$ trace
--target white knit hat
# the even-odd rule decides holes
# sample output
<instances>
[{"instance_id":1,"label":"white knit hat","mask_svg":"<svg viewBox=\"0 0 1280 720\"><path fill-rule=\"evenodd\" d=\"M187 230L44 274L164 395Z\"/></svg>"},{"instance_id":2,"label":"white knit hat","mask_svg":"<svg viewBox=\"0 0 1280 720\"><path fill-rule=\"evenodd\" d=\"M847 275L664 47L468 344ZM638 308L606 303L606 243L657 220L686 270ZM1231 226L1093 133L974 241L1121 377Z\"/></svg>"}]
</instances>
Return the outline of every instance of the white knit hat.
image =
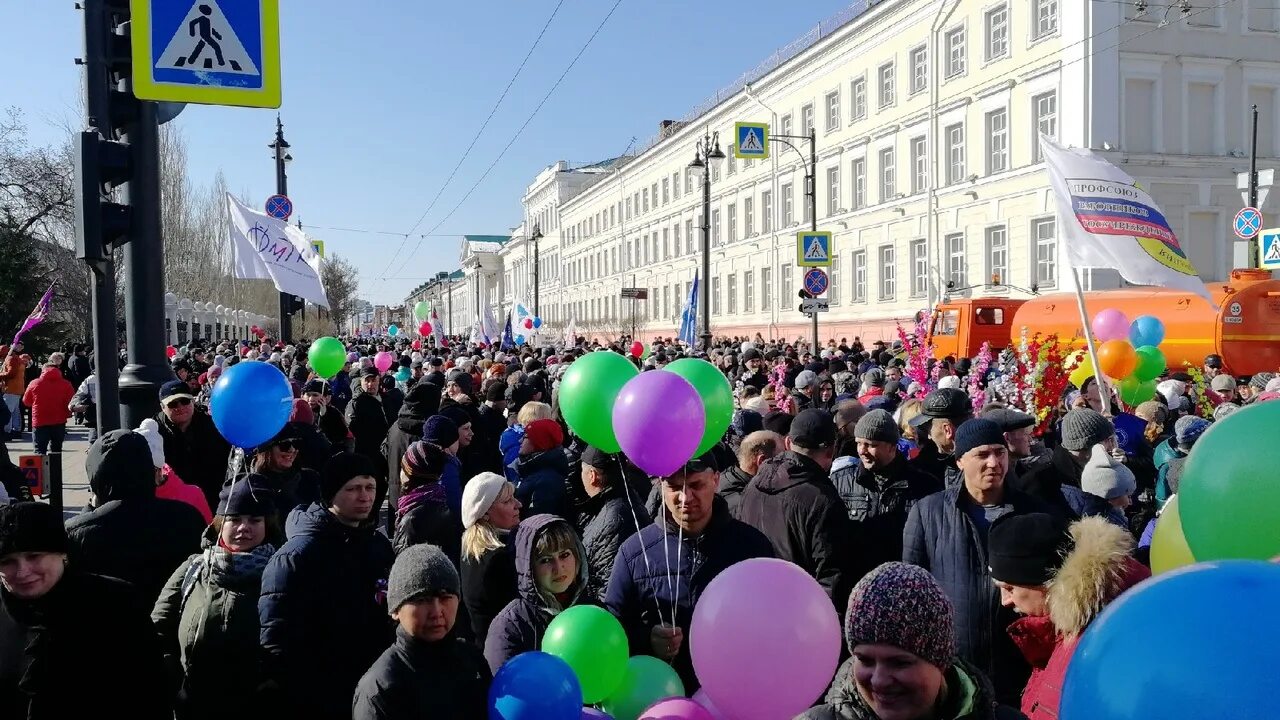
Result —
<instances>
[{"instance_id":1,"label":"white knit hat","mask_svg":"<svg viewBox=\"0 0 1280 720\"><path fill-rule=\"evenodd\" d=\"M464 528L468 528L475 524L490 508L500 494L506 483L506 479L502 476L492 472L483 472L470 479L464 487L461 506L462 521Z\"/></svg>"},{"instance_id":2,"label":"white knit hat","mask_svg":"<svg viewBox=\"0 0 1280 720\"><path fill-rule=\"evenodd\" d=\"M163 467L165 463L163 440L158 423L153 418L148 418L143 421L135 432L143 436L147 441L150 451L154 467L159 468Z\"/></svg>"}]
</instances>

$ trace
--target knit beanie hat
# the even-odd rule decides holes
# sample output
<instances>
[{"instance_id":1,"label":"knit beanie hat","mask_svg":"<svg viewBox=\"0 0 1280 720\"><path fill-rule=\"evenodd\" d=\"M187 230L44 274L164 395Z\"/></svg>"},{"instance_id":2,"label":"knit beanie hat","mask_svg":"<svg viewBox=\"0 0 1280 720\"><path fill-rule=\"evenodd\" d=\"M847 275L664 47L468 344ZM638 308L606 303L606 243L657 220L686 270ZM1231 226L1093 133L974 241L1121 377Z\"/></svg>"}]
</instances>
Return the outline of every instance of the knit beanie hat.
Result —
<instances>
[{"instance_id":1,"label":"knit beanie hat","mask_svg":"<svg viewBox=\"0 0 1280 720\"><path fill-rule=\"evenodd\" d=\"M1090 408L1076 408L1068 412L1064 417L1061 424L1061 445L1064 449L1072 451L1082 451L1103 442L1115 434L1115 427L1111 420Z\"/></svg>"},{"instance_id":2,"label":"knit beanie hat","mask_svg":"<svg viewBox=\"0 0 1280 720\"><path fill-rule=\"evenodd\" d=\"M1272 377L1267 383L1264 389L1265 392L1271 392L1280 391L1280 377Z\"/></svg>"},{"instance_id":3,"label":"knit beanie hat","mask_svg":"<svg viewBox=\"0 0 1280 720\"><path fill-rule=\"evenodd\" d=\"M864 386L869 387L878 387L883 388L886 383L885 373L879 368L873 368L863 373L861 380Z\"/></svg>"},{"instance_id":4,"label":"knit beanie hat","mask_svg":"<svg viewBox=\"0 0 1280 720\"><path fill-rule=\"evenodd\" d=\"M865 414L855 425L854 439L876 441L896 444L900 438L900 429L890 413L883 409L873 409Z\"/></svg>"},{"instance_id":5,"label":"knit beanie hat","mask_svg":"<svg viewBox=\"0 0 1280 720\"><path fill-rule=\"evenodd\" d=\"M230 515L267 516L276 513L276 508L270 482L266 477L256 473L252 473L230 481L223 486L219 494L217 506L215 514L226 517Z\"/></svg>"},{"instance_id":6,"label":"knit beanie hat","mask_svg":"<svg viewBox=\"0 0 1280 720\"><path fill-rule=\"evenodd\" d=\"M153 465L157 468L163 467L165 463L163 440L158 423L152 417L143 420L135 432L146 439L149 447Z\"/></svg>"},{"instance_id":7,"label":"knit beanie hat","mask_svg":"<svg viewBox=\"0 0 1280 720\"><path fill-rule=\"evenodd\" d=\"M1270 372L1257 373L1250 377L1249 385L1255 390L1259 392L1265 391L1270 381L1277 377L1276 373Z\"/></svg>"},{"instance_id":8,"label":"knit beanie hat","mask_svg":"<svg viewBox=\"0 0 1280 720\"><path fill-rule=\"evenodd\" d=\"M451 420L460 429L465 425L471 424L472 420L471 416L463 406L455 404L440 408L439 414Z\"/></svg>"},{"instance_id":9,"label":"knit beanie hat","mask_svg":"<svg viewBox=\"0 0 1280 720\"><path fill-rule=\"evenodd\" d=\"M993 421L982 418L972 418L965 421L956 429L953 454L956 459L961 458L972 449L988 445L1006 445L1003 431L999 425Z\"/></svg>"},{"instance_id":10,"label":"knit beanie hat","mask_svg":"<svg viewBox=\"0 0 1280 720\"><path fill-rule=\"evenodd\" d=\"M47 504L36 502L20 502L15 504L0 506L0 559L13 553L36 552L67 553L69 549L69 542L60 513Z\"/></svg>"},{"instance_id":11,"label":"knit beanie hat","mask_svg":"<svg viewBox=\"0 0 1280 720\"><path fill-rule=\"evenodd\" d=\"M1207 420L1194 416L1188 415L1178 419L1174 426L1175 439L1178 445L1190 447L1207 430L1210 424Z\"/></svg>"},{"instance_id":12,"label":"knit beanie hat","mask_svg":"<svg viewBox=\"0 0 1280 720\"><path fill-rule=\"evenodd\" d=\"M850 594L845 621L846 641L851 652L859 645L871 643L891 645L906 650L944 671L951 667L956 651L952 604L934 577L923 568L899 562L890 562L881 565L863 577L855 586Z\"/></svg>"},{"instance_id":13,"label":"knit beanie hat","mask_svg":"<svg viewBox=\"0 0 1280 720\"><path fill-rule=\"evenodd\" d=\"M1108 500L1131 495L1136 491L1137 483L1133 472L1122 463L1115 460L1101 444L1093 446L1091 457L1083 469L1081 479L1081 489L1086 493Z\"/></svg>"},{"instance_id":14,"label":"knit beanie hat","mask_svg":"<svg viewBox=\"0 0 1280 720\"><path fill-rule=\"evenodd\" d=\"M420 482L429 482L439 480L443 474L447 461L447 455L440 447L431 443L419 440L410 444L401 460L400 466L403 473L411 479Z\"/></svg>"},{"instance_id":15,"label":"knit beanie hat","mask_svg":"<svg viewBox=\"0 0 1280 720\"><path fill-rule=\"evenodd\" d=\"M456 596L460 595L460 579L456 567L439 547L425 543L420 543L404 549L396 557L388 577L387 606L390 612L394 613L405 603L422 597L447 594Z\"/></svg>"},{"instance_id":16,"label":"knit beanie hat","mask_svg":"<svg viewBox=\"0 0 1280 720\"><path fill-rule=\"evenodd\" d=\"M490 508L499 496L506 484L506 479L501 475L491 472L483 472L468 480L463 490L461 506L461 518L464 528L468 528L475 524Z\"/></svg>"},{"instance_id":17,"label":"knit beanie hat","mask_svg":"<svg viewBox=\"0 0 1280 720\"><path fill-rule=\"evenodd\" d=\"M298 423L305 425L313 425L315 422L315 417L310 405L305 399L298 398L293 401L289 422Z\"/></svg>"},{"instance_id":18,"label":"knit beanie hat","mask_svg":"<svg viewBox=\"0 0 1280 720\"><path fill-rule=\"evenodd\" d=\"M535 451L546 451L562 445L564 440L563 432L558 423L551 419L538 419L525 426L525 434Z\"/></svg>"},{"instance_id":19,"label":"knit beanie hat","mask_svg":"<svg viewBox=\"0 0 1280 720\"><path fill-rule=\"evenodd\" d=\"M330 457L325 466L321 476L320 488L322 501L326 507L331 505L333 498L347 482L356 477L362 476L377 477L376 469L371 461L363 455L349 452L340 452Z\"/></svg>"},{"instance_id":20,"label":"knit beanie hat","mask_svg":"<svg viewBox=\"0 0 1280 720\"><path fill-rule=\"evenodd\" d=\"M1058 516L1045 513L1022 513L1002 516L990 526L988 544L988 559L991 578L998 581L1026 587L1038 587L1047 584L1061 566L1072 544L1067 522Z\"/></svg>"},{"instance_id":21,"label":"knit beanie hat","mask_svg":"<svg viewBox=\"0 0 1280 720\"><path fill-rule=\"evenodd\" d=\"M442 448L448 448L459 441L459 432L457 424L449 418L443 415L433 415L427 419L423 427L422 439Z\"/></svg>"}]
</instances>

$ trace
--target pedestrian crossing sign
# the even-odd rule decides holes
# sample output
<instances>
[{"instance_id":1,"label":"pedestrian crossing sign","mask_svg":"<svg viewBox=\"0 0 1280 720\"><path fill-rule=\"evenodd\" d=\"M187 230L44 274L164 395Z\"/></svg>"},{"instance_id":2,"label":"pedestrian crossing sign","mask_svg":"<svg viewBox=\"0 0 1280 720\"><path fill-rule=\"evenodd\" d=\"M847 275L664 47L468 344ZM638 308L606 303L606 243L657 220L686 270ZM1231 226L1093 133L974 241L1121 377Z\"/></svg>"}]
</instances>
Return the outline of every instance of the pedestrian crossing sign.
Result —
<instances>
[{"instance_id":1,"label":"pedestrian crossing sign","mask_svg":"<svg viewBox=\"0 0 1280 720\"><path fill-rule=\"evenodd\" d=\"M281 106L281 79L279 25L279 0L130 0L134 96L144 100L271 108Z\"/></svg>"},{"instance_id":2,"label":"pedestrian crossing sign","mask_svg":"<svg viewBox=\"0 0 1280 720\"><path fill-rule=\"evenodd\" d=\"M832 233L827 231L808 231L797 233L797 265L801 267L830 267L832 263Z\"/></svg>"},{"instance_id":3,"label":"pedestrian crossing sign","mask_svg":"<svg viewBox=\"0 0 1280 720\"><path fill-rule=\"evenodd\" d=\"M1280 229L1268 229L1261 232L1258 237L1260 245L1260 263L1262 269L1275 270L1280 269Z\"/></svg>"},{"instance_id":4,"label":"pedestrian crossing sign","mask_svg":"<svg viewBox=\"0 0 1280 720\"><path fill-rule=\"evenodd\" d=\"M737 159L769 159L769 144L768 137L769 125L765 123L736 122L735 127L735 133L734 154Z\"/></svg>"}]
</instances>

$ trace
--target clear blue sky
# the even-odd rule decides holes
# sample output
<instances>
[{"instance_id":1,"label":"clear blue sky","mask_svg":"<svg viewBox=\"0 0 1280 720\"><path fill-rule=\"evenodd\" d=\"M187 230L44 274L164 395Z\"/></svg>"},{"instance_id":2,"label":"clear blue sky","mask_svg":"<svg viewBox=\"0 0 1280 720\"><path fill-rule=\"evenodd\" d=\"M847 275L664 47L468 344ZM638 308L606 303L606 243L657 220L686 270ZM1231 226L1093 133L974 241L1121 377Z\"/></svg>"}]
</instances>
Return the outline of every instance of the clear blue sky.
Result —
<instances>
[{"instance_id":1,"label":"clear blue sky","mask_svg":"<svg viewBox=\"0 0 1280 720\"><path fill-rule=\"evenodd\" d=\"M553 10L558 0L503 0L492 2L282 0L283 104L281 112L295 161L290 168L290 191L303 224L407 232L427 207ZM413 237L384 280L379 280L401 241L394 236L311 229L311 233L360 268L361 295L375 302L397 302L424 277L457 266L460 234L504 234L521 220L520 195L538 171L555 160L592 161L619 155L633 135L642 140L654 134L661 119L677 117L852 0L810 0L787 7L765 0L623 0L619 8L519 140L465 204L435 232L454 237L427 237L407 265L404 258L418 239ZM81 51L81 17L71 0L0 3L0 27L7 29L0 47L0 107L15 106L24 112L36 143L61 142L63 126L78 127L79 72L72 59ZM443 219L507 143L612 6L612 0L566 0L486 132L417 232L426 232ZM234 192L264 198L274 191L274 168L267 145L273 138L275 111L189 106L179 119L190 148L189 173L194 184L206 185L221 168Z\"/></svg>"}]
</instances>

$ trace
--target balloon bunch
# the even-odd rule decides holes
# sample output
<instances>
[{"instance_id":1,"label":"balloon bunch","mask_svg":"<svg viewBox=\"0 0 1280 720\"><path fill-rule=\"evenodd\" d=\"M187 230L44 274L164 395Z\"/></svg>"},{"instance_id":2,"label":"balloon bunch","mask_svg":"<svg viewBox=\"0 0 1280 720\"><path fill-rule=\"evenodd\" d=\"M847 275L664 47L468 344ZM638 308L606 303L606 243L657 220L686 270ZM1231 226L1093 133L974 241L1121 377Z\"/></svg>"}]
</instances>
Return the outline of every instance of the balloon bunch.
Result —
<instances>
[{"instance_id":1,"label":"balloon bunch","mask_svg":"<svg viewBox=\"0 0 1280 720\"><path fill-rule=\"evenodd\" d=\"M1091 323L1092 332L1099 343L1097 350L1098 368L1094 368L1092 359L1086 355L1072 372L1069 379L1077 387L1083 387L1084 382L1099 370L1106 376L1119 381L1118 391L1121 401L1132 407L1154 397L1156 390L1156 379L1166 370L1166 358L1158 346L1164 341L1165 329L1161 320L1151 315L1140 316L1131 321L1121 310L1110 308L1097 313Z\"/></svg>"},{"instance_id":2,"label":"balloon bunch","mask_svg":"<svg viewBox=\"0 0 1280 720\"><path fill-rule=\"evenodd\" d=\"M652 348L639 341L634 341L629 348L628 354L632 357L638 360L644 360L648 358L651 353Z\"/></svg>"},{"instance_id":3,"label":"balloon bunch","mask_svg":"<svg viewBox=\"0 0 1280 720\"><path fill-rule=\"evenodd\" d=\"M565 373L560 386L561 406L570 429L589 444L609 453L623 452L633 464L653 477L663 477L672 474L693 457L707 452L719 441L732 420L733 394L727 378L708 361L691 358L680 359L659 371L640 373L632 362L614 352L592 352L573 363Z\"/></svg>"},{"instance_id":4,"label":"balloon bunch","mask_svg":"<svg viewBox=\"0 0 1280 720\"><path fill-rule=\"evenodd\" d=\"M525 329L540 329L543 323L542 319L539 317L532 317L528 318L525 318L522 324Z\"/></svg>"}]
</instances>

